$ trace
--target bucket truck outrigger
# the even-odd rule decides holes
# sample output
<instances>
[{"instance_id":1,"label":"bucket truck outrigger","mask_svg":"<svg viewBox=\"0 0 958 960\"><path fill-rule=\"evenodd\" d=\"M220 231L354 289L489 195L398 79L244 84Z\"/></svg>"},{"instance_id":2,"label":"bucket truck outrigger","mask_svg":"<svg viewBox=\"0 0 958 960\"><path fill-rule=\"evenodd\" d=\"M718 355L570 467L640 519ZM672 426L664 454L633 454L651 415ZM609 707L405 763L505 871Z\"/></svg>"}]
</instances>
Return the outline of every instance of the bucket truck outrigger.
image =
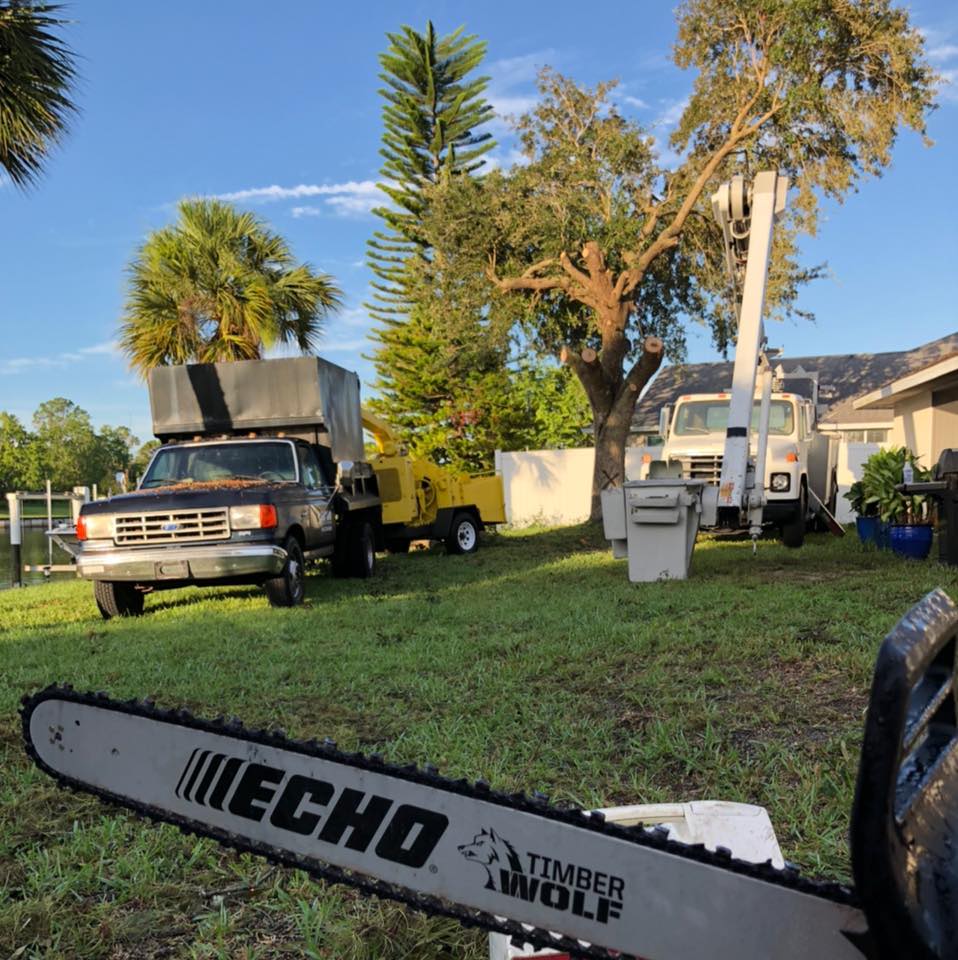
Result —
<instances>
[{"instance_id":1,"label":"bucket truck outrigger","mask_svg":"<svg viewBox=\"0 0 958 960\"><path fill-rule=\"evenodd\" d=\"M602 492L603 517L606 537L612 541L614 556L629 558L629 580L640 582L669 578L686 578L698 527L748 528L754 543L761 534L768 498L766 487L766 459L768 455L773 376L768 358L762 318L774 224L786 208L788 179L773 171L763 171L750 183L739 175L722 185L712 197L712 211L722 231L727 267L739 300L739 317L731 393L728 398L727 419L719 483L715 487L701 477L683 476L680 463L668 459L651 463L648 478ZM797 477L792 497L799 495L798 524L805 525L804 488ZM758 414L754 456L749 450L754 413ZM756 400L756 384L760 376L760 400Z\"/></svg>"}]
</instances>

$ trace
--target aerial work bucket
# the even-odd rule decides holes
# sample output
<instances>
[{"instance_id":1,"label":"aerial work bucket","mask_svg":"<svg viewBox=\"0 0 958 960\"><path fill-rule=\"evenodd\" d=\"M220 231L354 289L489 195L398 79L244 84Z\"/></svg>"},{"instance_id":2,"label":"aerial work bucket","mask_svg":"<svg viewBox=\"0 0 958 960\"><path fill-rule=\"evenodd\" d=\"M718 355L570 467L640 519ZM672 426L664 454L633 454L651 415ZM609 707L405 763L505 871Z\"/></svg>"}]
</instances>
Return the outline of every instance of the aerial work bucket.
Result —
<instances>
[{"instance_id":1,"label":"aerial work bucket","mask_svg":"<svg viewBox=\"0 0 958 960\"><path fill-rule=\"evenodd\" d=\"M603 491L601 497L605 537L612 541L614 557L627 557L629 578L633 582L652 582L663 579L686 579L698 529L704 508L714 516L715 488L707 488L705 481L670 477L659 479L627 482L623 487Z\"/></svg>"}]
</instances>

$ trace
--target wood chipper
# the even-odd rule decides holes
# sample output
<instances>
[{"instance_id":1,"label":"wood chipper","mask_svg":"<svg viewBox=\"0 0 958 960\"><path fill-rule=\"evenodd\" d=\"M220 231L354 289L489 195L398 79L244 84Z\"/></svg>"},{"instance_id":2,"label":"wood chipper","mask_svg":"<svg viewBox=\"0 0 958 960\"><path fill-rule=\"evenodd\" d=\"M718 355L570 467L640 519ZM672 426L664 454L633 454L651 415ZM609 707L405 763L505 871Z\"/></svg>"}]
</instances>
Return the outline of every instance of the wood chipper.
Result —
<instances>
[{"instance_id":1,"label":"wood chipper","mask_svg":"<svg viewBox=\"0 0 958 960\"><path fill-rule=\"evenodd\" d=\"M362 425L373 437L378 451L371 460L377 479L382 506L383 531L387 550L396 553L407 552L413 540L442 540L450 553L471 553L478 549L480 529L506 521L502 478L496 475L473 475L458 473L428 460L411 456L391 426L368 410L362 409Z\"/></svg>"}]
</instances>

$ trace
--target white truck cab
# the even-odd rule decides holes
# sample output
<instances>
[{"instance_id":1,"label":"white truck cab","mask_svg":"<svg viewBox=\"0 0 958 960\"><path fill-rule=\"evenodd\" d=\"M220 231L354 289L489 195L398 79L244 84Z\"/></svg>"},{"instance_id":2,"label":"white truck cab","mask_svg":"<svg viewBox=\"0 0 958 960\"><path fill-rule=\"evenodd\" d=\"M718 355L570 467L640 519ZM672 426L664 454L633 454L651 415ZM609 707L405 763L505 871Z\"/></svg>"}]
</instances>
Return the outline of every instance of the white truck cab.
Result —
<instances>
[{"instance_id":1,"label":"white truck cab","mask_svg":"<svg viewBox=\"0 0 958 960\"><path fill-rule=\"evenodd\" d=\"M811 401L794 393L772 392L771 398L764 482L766 501L763 513L764 522L780 527L783 542L788 546L801 546L807 522L816 515L817 505L809 489L828 505L833 496L832 469L828 438L815 429L815 408ZM729 416L730 392L683 395L671 406L663 407L659 428L666 440L660 458L679 468L682 477L703 480L712 485L719 486ZM750 454L754 459L760 409L760 395L755 396L750 437Z\"/></svg>"}]
</instances>

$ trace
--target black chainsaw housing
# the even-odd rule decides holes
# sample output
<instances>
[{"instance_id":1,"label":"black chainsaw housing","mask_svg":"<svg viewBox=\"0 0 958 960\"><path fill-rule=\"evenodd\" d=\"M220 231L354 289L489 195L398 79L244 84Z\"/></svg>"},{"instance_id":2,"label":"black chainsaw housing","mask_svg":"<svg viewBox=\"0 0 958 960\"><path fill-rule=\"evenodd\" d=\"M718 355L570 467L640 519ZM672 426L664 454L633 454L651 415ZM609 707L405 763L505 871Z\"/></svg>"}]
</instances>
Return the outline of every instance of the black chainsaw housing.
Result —
<instances>
[{"instance_id":1,"label":"black chainsaw housing","mask_svg":"<svg viewBox=\"0 0 958 960\"><path fill-rule=\"evenodd\" d=\"M855 888L867 916L873 952L883 960L935 960L958 956L958 739L955 678L956 643L958 639L958 609L943 591L935 590L914 606L886 637L878 654L869 704L851 824L851 850Z\"/></svg>"}]
</instances>

